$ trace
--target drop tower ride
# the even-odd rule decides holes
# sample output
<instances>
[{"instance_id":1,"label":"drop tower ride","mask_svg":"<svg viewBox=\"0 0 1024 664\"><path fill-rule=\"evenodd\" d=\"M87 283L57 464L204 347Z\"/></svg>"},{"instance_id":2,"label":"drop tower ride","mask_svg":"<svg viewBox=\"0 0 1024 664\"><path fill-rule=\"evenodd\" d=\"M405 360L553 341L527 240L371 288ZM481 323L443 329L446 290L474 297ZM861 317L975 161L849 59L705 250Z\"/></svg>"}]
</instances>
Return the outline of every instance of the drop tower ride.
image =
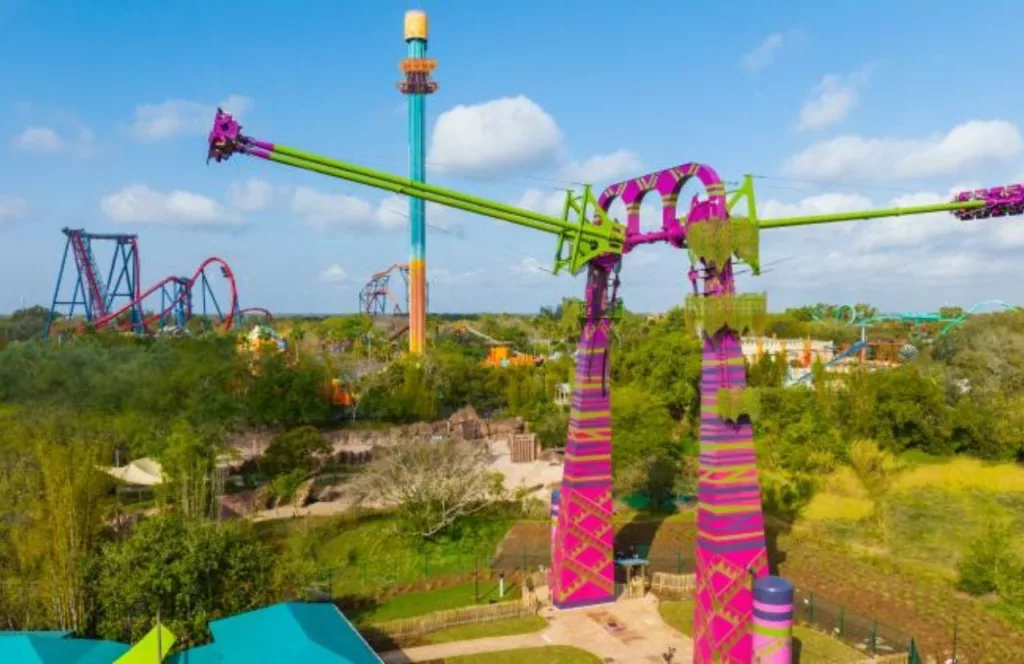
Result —
<instances>
[{"instance_id":1,"label":"drop tower ride","mask_svg":"<svg viewBox=\"0 0 1024 664\"><path fill-rule=\"evenodd\" d=\"M429 77L436 66L436 60L426 59L428 32L427 14L420 10L406 11L404 25L404 38L407 44L407 56L400 65L405 77L398 85L399 89L408 99L410 181L418 183L425 183L425 97L437 90L438 84ZM409 352L417 356L425 351L426 339L426 229L425 200L410 195L409 200L410 236L409 288Z\"/></svg>"}]
</instances>

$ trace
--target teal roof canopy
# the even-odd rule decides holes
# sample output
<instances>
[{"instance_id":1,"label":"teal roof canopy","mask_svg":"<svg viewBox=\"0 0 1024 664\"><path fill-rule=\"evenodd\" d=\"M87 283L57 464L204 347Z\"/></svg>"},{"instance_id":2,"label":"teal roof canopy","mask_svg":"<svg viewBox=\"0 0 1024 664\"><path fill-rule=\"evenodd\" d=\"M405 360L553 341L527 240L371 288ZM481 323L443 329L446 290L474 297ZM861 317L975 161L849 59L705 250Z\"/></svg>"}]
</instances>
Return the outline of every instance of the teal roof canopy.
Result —
<instances>
[{"instance_id":1,"label":"teal roof canopy","mask_svg":"<svg viewBox=\"0 0 1024 664\"><path fill-rule=\"evenodd\" d=\"M114 642L84 639L66 638L60 632L22 633L0 633L0 660L6 664L109 664L129 650L130 645Z\"/></svg>"},{"instance_id":2,"label":"teal roof canopy","mask_svg":"<svg viewBox=\"0 0 1024 664\"><path fill-rule=\"evenodd\" d=\"M210 629L213 635L213 643L186 651L168 659L168 664L251 664L255 662L330 664L381 664L381 660L353 626L333 604L288 602L210 622Z\"/></svg>"}]
</instances>

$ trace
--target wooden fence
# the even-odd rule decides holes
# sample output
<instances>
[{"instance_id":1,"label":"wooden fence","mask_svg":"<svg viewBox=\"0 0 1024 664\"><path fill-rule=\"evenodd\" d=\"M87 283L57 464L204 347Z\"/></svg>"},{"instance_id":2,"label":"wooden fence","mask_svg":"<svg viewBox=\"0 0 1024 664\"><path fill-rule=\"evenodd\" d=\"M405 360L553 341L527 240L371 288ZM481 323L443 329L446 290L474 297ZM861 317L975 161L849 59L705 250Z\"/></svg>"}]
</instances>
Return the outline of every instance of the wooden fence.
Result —
<instances>
[{"instance_id":1,"label":"wooden fence","mask_svg":"<svg viewBox=\"0 0 1024 664\"><path fill-rule=\"evenodd\" d=\"M660 572L655 572L652 577L650 590L659 596L664 595L679 598L686 596L692 595L695 590L696 582L696 578L694 574L672 574Z\"/></svg>"},{"instance_id":2,"label":"wooden fence","mask_svg":"<svg viewBox=\"0 0 1024 664\"><path fill-rule=\"evenodd\" d=\"M422 616L397 620L371 625L367 631L376 632L375 636L383 636L395 642L409 641L433 632L463 625L484 623L535 614L535 610L527 603L515 600L484 605L477 605L436 612Z\"/></svg>"}]
</instances>

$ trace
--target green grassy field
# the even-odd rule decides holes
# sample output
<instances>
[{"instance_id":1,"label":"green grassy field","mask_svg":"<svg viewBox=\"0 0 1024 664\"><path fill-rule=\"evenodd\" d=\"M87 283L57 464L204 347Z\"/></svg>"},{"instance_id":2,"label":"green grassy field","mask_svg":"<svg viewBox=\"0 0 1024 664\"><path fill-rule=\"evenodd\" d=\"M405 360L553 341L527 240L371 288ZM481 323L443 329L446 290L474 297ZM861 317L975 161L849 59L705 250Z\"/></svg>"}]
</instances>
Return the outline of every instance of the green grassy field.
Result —
<instances>
[{"instance_id":1,"label":"green grassy field","mask_svg":"<svg viewBox=\"0 0 1024 664\"><path fill-rule=\"evenodd\" d=\"M953 578L961 549L981 528L986 519L996 518L1008 520L1019 534L1015 543L1019 552L1024 553L1024 469L1014 464L984 464L979 461L963 458L944 461L913 457L910 467L899 474L883 507L888 521L888 541L884 543L871 517L875 504L848 470L840 469L825 481L822 488L803 512L798 524L872 553L885 555L942 576Z\"/></svg>"},{"instance_id":2,"label":"green grassy field","mask_svg":"<svg viewBox=\"0 0 1024 664\"><path fill-rule=\"evenodd\" d=\"M478 565L482 574L486 573L491 555L511 524L508 519L480 517L466 524L458 541L447 540L420 545L400 535L393 519L383 515L368 515L357 519L349 517L305 517L262 522L256 525L264 537L281 551L291 551L294 556L316 566L321 572L320 583L330 586L334 594L369 594L392 587L461 574L472 574Z\"/></svg>"},{"instance_id":3,"label":"green grassy field","mask_svg":"<svg viewBox=\"0 0 1024 664\"><path fill-rule=\"evenodd\" d=\"M424 637L424 644L436 644L483 638L507 636L530 633L544 629L548 623L544 618L536 615L531 615L510 619L478 624L465 625L431 633Z\"/></svg>"},{"instance_id":4,"label":"green grassy field","mask_svg":"<svg viewBox=\"0 0 1024 664\"><path fill-rule=\"evenodd\" d=\"M499 599L497 584L480 582L480 595L476 596L476 583L471 583L425 591L408 593L384 600L372 608L360 612L354 619L360 624L380 623L399 619L417 617L430 613L497 601L514 601L520 598L519 588L506 586L504 599Z\"/></svg>"},{"instance_id":5,"label":"green grassy field","mask_svg":"<svg viewBox=\"0 0 1024 664\"><path fill-rule=\"evenodd\" d=\"M1024 468L1013 463L992 464L966 458L940 459L923 455L903 456L904 468L895 476L891 489L877 508L884 510L885 536L874 514L876 504L848 469L842 469L824 479L817 494L801 514L792 532L779 538L778 547L785 555L780 572L800 587L810 589L833 602L913 636L924 653L940 653L951 644L956 628L961 654L977 658L981 653L999 662L1024 662L1024 624L1004 601L993 598L973 598L955 589L958 561L988 519L1011 523L1015 549L1024 555Z\"/></svg>"}]
</instances>

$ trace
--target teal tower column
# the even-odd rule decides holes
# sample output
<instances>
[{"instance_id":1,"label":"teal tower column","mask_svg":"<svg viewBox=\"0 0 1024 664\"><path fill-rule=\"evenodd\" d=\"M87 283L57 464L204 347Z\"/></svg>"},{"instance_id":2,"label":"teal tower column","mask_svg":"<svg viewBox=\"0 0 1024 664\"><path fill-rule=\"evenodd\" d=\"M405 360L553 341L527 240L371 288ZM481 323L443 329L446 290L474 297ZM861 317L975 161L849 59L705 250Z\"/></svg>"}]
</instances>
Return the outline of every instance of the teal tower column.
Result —
<instances>
[{"instance_id":1,"label":"teal tower column","mask_svg":"<svg viewBox=\"0 0 1024 664\"><path fill-rule=\"evenodd\" d=\"M404 36L407 46L407 58L401 62L405 77L398 87L408 98L410 180L421 183L425 182L425 97L437 90L437 83L429 77L436 65L436 61L427 59L428 24L425 12L418 10L410 10L405 13ZM426 341L426 226L425 203L423 199L409 196L410 249L409 352L417 356L425 351Z\"/></svg>"}]
</instances>

